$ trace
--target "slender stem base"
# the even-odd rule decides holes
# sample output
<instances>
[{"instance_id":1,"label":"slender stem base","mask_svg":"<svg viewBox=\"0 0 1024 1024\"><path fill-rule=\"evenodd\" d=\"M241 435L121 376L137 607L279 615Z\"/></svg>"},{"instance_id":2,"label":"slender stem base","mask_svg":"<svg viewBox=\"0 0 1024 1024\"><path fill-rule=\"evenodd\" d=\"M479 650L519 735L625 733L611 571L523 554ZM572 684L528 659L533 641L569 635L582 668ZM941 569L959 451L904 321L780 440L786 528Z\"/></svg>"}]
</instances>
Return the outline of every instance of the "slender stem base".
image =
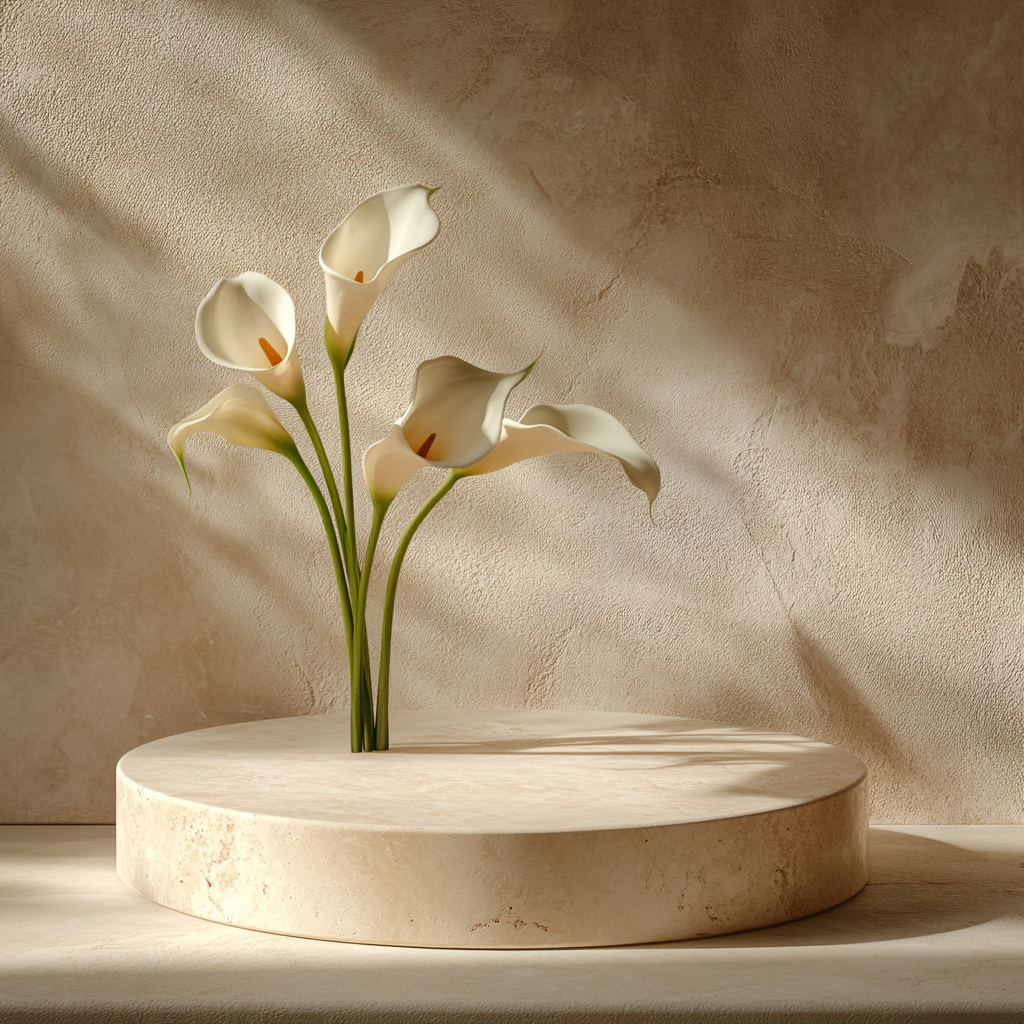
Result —
<instances>
[{"instance_id":1,"label":"slender stem base","mask_svg":"<svg viewBox=\"0 0 1024 1024\"><path fill-rule=\"evenodd\" d=\"M363 685L368 679L366 660L368 652L365 618L367 594L374 556L382 524L389 505L375 503L372 523L364 560L354 617L353 660L351 672L352 688L352 703L351 724L353 753L361 749L372 750L376 747L372 705L368 685L364 693Z\"/></svg>"},{"instance_id":2,"label":"slender stem base","mask_svg":"<svg viewBox=\"0 0 1024 1024\"><path fill-rule=\"evenodd\" d=\"M416 532L426 517L451 489L460 477L458 471L452 471L441 486L423 505L404 531L395 552L386 590L382 629L380 663L377 692L376 731L376 749L385 750L389 748L388 706L390 657L394 609L401 567L407 550Z\"/></svg>"},{"instance_id":3,"label":"slender stem base","mask_svg":"<svg viewBox=\"0 0 1024 1024\"><path fill-rule=\"evenodd\" d=\"M342 452L342 467L345 516L348 526L345 538L345 555L350 591L353 597L358 593L363 572L359 565L356 537L350 428L345 385L345 373L350 351L345 359L331 355L339 413L339 424ZM359 737L360 749L373 749L374 728L372 693L364 624L363 635L358 658L355 647L350 647L350 663L356 673L351 678L353 747L356 751L356 733ZM329 319L325 325L325 332L329 327Z\"/></svg>"}]
</instances>

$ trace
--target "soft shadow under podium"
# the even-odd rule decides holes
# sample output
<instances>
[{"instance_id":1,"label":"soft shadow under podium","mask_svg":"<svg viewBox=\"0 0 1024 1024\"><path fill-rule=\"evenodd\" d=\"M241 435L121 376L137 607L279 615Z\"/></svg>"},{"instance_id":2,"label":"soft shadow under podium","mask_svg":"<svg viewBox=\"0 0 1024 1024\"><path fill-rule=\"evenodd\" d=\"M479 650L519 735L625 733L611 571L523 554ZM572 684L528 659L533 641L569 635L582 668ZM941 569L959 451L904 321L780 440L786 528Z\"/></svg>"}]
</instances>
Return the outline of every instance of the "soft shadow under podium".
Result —
<instances>
[{"instance_id":1,"label":"soft shadow under podium","mask_svg":"<svg viewBox=\"0 0 1024 1024\"><path fill-rule=\"evenodd\" d=\"M872 826L869 835L869 882L861 892L838 906L803 919L754 931L659 945L692 948L759 948L880 942L961 930L1003 917L1014 909L1024 914L1020 881L1020 855L1012 851L979 853L937 840Z\"/></svg>"}]
</instances>

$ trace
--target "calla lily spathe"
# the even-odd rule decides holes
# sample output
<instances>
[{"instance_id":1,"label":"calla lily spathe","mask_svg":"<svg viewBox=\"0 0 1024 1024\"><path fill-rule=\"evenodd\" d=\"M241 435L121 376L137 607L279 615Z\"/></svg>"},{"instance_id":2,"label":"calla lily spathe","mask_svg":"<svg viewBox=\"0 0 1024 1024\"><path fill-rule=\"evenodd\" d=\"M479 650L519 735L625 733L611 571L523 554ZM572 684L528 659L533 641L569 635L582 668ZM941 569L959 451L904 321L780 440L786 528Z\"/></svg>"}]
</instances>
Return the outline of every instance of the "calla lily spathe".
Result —
<instances>
[{"instance_id":1,"label":"calla lily spathe","mask_svg":"<svg viewBox=\"0 0 1024 1024\"><path fill-rule=\"evenodd\" d=\"M537 405L528 410L519 421L505 419L500 441L484 460L462 470L461 475L466 476L486 474L530 458L570 451L591 452L616 459L634 485L644 492L652 504L660 490L660 469L616 417L599 408L582 405Z\"/></svg>"},{"instance_id":2,"label":"calla lily spathe","mask_svg":"<svg viewBox=\"0 0 1024 1024\"><path fill-rule=\"evenodd\" d=\"M590 452L617 459L633 484L645 492L651 507L660 490L660 472L656 464L615 417L601 409L579 405L537 405L528 410L519 422L503 418L495 437L493 416L500 403L502 412L510 389L528 374L533 365L504 379L515 383L495 387L484 417L475 416L486 443L469 444L474 418L463 411L474 386L480 390L475 402L478 408L486 391L482 378L477 385L473 374L487 373L451 357L421 364L411 406L386 439L369 448L364 458L364 471L376 510L366 561L370 565L385 510L400 488L419 469L426 465L446 465L453 469L445 481L423 505L407 526L396 548L385 594L378 687L375 748L389 748L388 713L392 627L401 566L418 527L460 478L490 473L526 459L566 451ZM445 454L459 452L460 460L433 461L427 458L440 435L441 423L447 429ZM364 578L356 619L364 612L366 587ZM459 374L465 374L464 394L451 384L461 380ZM474 461L468 461L473 452L488 446L488 450ZM429 429L419 449L412 450Z\"/></svg>"},{"instance_id":3,"label":"calla lily spathe","mask_svg":"<svg viewBox=\"0 0 1024 1024\"><path fill-rule=\"evenodd\" d=\"M320 253L320 263L325 275L328 329L326 334L329 353L333 360L344 363L349 357L361 324L375 301L411 254L431 242L439 231L439 220L428 199L435 190L418 184L403 186L378 193L359 204L323 242Z\"/></svg>"},{"instance_id":4,"label":"calla lily spathe","mask_svg":"<svg viewBox=\"0 0 1024 1024\"><path fill-rule=\"evenodd\" d=\"M295 344L295 305L286 290L270 278L255 272L245 272L237 277L218 281L199 305L195 325L197 342L205 355L217 364L249 372L272 392L291 402L303 402L305 389Z\"/></svg>"},{"instance_id":5,"label":"calla lily spathe","mask_svg":"<svg viewBox=\"0 0 1024 1024\"><path fill-rule=\"evenodd\" d=\"M184 462L184 444L193 433L205 431L218 433L227 441L237 445L264 449L284 455L290 459L297 457L297 450L293 439L277 418L259 391L249 385L237 384L224 389L203 406L173 426L168 433L167 440L188 483L188 477Z\"/></svg>"},{"instance_id":6,"label":"calla lily spathe","mask_svg":"<svg viewBox=\"0 0 1024 1024\"><path fill-rule=\"evenodd\" d=\"M446 356L421 363L417 370L411 404L386 437L369 448L364 455L363 464L367 486L375 503L390 503L404 485L416 472L425 467L460 468L472 465L487 457L501 438L505 405L512 390L528 376L534 363L513 374L502 374L482 369L455 357Z\"/></svg>"}]
</instances>

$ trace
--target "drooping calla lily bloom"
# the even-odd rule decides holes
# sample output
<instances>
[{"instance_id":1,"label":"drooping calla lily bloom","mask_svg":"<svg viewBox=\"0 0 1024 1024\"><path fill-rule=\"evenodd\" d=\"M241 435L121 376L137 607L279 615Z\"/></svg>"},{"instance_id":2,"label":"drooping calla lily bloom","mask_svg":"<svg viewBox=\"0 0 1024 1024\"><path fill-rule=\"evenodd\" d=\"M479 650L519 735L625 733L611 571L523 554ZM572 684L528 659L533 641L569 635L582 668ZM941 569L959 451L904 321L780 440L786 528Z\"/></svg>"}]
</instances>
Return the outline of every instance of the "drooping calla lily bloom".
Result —
<instances>
[{"instance_id":1,"label":"drooping calla lily bloom","mask_svg":"<svg viewBox=\"0 0 1024 1024\"><path fill-rule=\"evenodd\" d=\"M237 384L224 389L210 401L172 427L168 434L167 440L188 483L188 478L183 456L185 443L192 434L203 431L217 432L232 444L263 449L284 455L290 459L297 455L297 449L291 436L279 421L259 391L249 385Z\"/></svg>"},{"instance_id":2,"label":"drooping calla lily bloom","mask_svg":"<svg viewBox=\"0 0 1024 1024\"><path fill-rule=\"evenodd\" d=\"M591 452L616 459L621 465L631 482L648 496L652 504L660 490L660 470L654 461L640 446L628 431L614 416L598 408L582 405L537 405L528 410L519 422L505 419L500 441L483 460L462 470L460 475L469 476L493 472L529 458L569 451Z\"/></svg>"},{"instance_id":3,"label":"drooping calla lily bloom","mask_svg":"<svg viewBox=\"0 0 1024 1024\"><path fill-rule=\"evenodd\" d=\"M411 404L386 437L369 448L364 455L363 464L367 486L375 503L389 504L414 473L425 467L460 468L472 465L487 457L500 440L505 406L511 391L531 373L534 363L513 374L502 374L484 370L455 357L446 356L421 363L417 370Z\"/></svg>"},{"instance_id":4,"label":"drooping calla lily bloom","mask_svg":"<svg viewBox=\"0 0 1024 1024\"><path fill-rule=\"evenodd\" d=\"M255 272L246 272L237 277L218 281L200 304L196 318L196 337L200 348L206 356L219 365L247 371L274 393L291 402L304 401L305 389L295 343L295 305L286 290L272 279Z\"/></svg>"},{"instance_id":5,"label":"drooping calla lily bloom","mask_svg":"<svg viewBox=\"0 0 1024 1024\"><path fill-rule=\"evenodd\" d=\"M344 363L351 351L361 324L375 301L410 255L433 240L439 229L439 219L427 200L435 190L418 184L398 187L377 194L360 203L328 236L321 247L320 262L325 275L327 316L331 330L326 332L330 357Z\"/></svg>"}]
</instances>

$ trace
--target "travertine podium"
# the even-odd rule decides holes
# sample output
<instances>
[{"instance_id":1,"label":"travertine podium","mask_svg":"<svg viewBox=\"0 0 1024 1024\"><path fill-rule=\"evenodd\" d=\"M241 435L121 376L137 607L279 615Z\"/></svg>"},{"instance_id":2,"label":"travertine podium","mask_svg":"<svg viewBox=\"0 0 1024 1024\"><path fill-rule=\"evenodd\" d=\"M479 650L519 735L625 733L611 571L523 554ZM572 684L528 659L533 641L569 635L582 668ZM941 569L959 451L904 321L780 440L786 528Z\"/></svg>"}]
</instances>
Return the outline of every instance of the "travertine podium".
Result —
<instances>
[{"instance_id":1,"label":"travertine podium","mask_svg":"<svg viewBox=\"0 0 1024 1024\"><path fill-rule=\"evenodd\" d=\"M866 883L867 771L857 758L830 745L788 735L671 717L587 711L394 711L392 750L350 754L347 716L300 717L218 727L153 741L127 754L118 765L117 866L124 882L158 903L198 917L256 929L343 941L438 947L596 946L684 939L762 927L818 912L854 895Z\"/></svg>"}]
</instances>

